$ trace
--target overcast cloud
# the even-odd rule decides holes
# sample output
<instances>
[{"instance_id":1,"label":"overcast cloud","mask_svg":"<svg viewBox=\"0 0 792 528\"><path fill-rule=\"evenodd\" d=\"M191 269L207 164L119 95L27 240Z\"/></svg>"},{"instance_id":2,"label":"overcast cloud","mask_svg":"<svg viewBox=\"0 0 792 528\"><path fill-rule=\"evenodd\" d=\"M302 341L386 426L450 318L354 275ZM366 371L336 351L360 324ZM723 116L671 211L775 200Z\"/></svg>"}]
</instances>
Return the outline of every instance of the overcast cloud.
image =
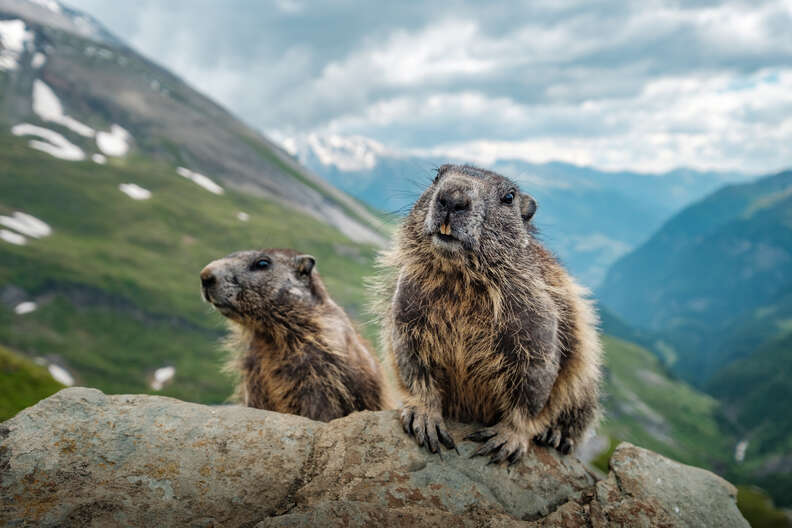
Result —
<instances>
[{"instance_id":1,"label":"overcast cloud","mask_svg":"<svg viewBox=\"0 0 792 528\"><path fill-rule=\"evenodd\" d=\"M518 158L536 162L559 160L601 168L661 171L679 166L764 172L792 166L792 0L733 2L640 2L552 0L520 3L442 2L303 2L299 0L189 0L108 2L104 0L67 0L68 4L92 14L135 48L166 66L258 128L279 137L317 132L370 137L392 149L465 157L486 163L498 158Z\"/></svg>"}]
</instances>

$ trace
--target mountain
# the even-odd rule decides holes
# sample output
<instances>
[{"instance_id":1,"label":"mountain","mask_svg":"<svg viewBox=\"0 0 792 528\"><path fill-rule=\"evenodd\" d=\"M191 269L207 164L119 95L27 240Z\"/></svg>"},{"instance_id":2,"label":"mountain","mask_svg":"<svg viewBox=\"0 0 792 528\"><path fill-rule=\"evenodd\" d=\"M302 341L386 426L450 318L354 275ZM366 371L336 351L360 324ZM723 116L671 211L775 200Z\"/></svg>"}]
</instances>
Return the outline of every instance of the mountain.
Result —
<instances>
[{"instance_id":1,"label":"mountain","mask_svg":"<svg viewBox=\"0 0 792 528\"><path fill-rule=\"evenodd\" d=\"M790 331L789 322L792 318L792 170L749 183L727 186L677 214L643 245L614 264L598 292L601 302L630 325L662 333L666 358L674 372L696 383L703 384L721 367L752 352L766 339Z\"/></svg>"},{"instance_id":2,"label":"mountain","mask_svg":"<svg viewBox=\"0 0 792 528\"><path fill-rule=\"evenodd\" d=\"M788 410L792 372L792 170L742 184L727 186L677 214L643 245L617 262L611 269L598 294L601 302L628 326L636 326L639 341L652 347L663 359L673 373L703 388L720 400L725 418L724 430L731 430L740 441L736 456L741 463L731 469L734 480L762 484L781 505L790 506L792 461L788 455L792 444L792 425Z\"/></svg>"},{"instance_id":3,"label":"mountain","mask_svg":"<svg viewBox=\"0 0 792 528\"><path fill-rule=\"evenodd\" d=\"M194 401L221 403L231 394L230 381L219 373L223 357L219 342L225 332L223 319L200 301L198 273L207 262L242 248L294 247L318 257L318 266L332 294L356 318L364 311L363 276L370 274L376 249L386 240L378 218L361 204L306 169L278 147L175 76L131 50L87 16L52 1L32 2L0 0L0 345L59 374L64 384L84 384L112 392L157 392ZM372 328L363 324L364 333L373 336Z\"/></svg>"},{"instance_id":4,"label":"mountain","mask_svg":"<svg viewBox=\"0 0 792 528\"><path fill-rule=\"evenodd\" d=\"M539 206L536 222L547 244L582 282L593 288L601 282L608 267L617 259L640 244L676 211L719 187L725 182L743 179L741 174L677 170L658 175L627 172L606 172L559 162L533 164L518 160L503 159L494 161L486 167L513 178L538 200ZM313 134L297 137L275 136L281 145L304 164L344 191L379 210L402 214L433 178L432 170L444 163L465 161L433 156L414 155L392 150L369 138Z\"/></svg>"}]
</instances>

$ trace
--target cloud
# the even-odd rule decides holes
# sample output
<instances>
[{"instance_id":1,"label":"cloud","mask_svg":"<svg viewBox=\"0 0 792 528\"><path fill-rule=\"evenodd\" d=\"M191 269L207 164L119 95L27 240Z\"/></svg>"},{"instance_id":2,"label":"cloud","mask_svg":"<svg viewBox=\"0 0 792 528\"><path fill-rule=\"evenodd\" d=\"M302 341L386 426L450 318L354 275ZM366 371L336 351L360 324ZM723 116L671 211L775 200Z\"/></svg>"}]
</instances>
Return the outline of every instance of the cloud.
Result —
<instances>
[{"instance_id":1,"label":"cloud","mask_svg":"<svg viewBox=\"0 0 792 528\"><path fill-rule=\"evenodd\" d=\"M74 5L91 13L147 55L158 60L262 130L276 130L282 138L310 133L367 136L393 149L446 156L461 155L483 162L510 156L536 162L555 159L613 169L664 170L678 166L763 172L792 164L792 90L792 1L673 2L649 0L641 3L564 1L518 2L494 10L476 2L384 3L371 10L353 2L249 1L176 0L169 2L106 3L99 0L72 0Z\"/></svg>"}]
</instances>

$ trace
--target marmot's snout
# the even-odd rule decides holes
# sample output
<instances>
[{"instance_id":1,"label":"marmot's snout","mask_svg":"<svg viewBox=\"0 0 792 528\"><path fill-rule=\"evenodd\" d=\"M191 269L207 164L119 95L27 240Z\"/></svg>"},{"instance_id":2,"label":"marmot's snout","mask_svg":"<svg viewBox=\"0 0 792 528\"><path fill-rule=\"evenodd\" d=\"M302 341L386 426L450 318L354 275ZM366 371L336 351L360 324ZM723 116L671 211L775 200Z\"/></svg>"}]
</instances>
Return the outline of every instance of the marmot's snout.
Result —
<instances>
[{"instance_id":1,"label":"marmot's snout","mask_svg":"<svg viewBox=\"0 0 792 528\"><path fill-rule=\"evenodd\" d=\"M481 207L477 200L478 194L474 185L466 179L460 178L452 178L440 182L426 219L427 234L431 236L435 246L447 251L455 251L461 248L472 249L476 242L478 226L480 222Z\"/></svg>"},{"instance_id":2,"label":"marmot's snout","mask_svg":"<svg viewBox=\"0 0 792 528\"><path fill-rule=\"evenodd\" d=\"M471 208L472 194L469 190L458 186L447 186L447 188L440 189L437 194L437 200L439 207L438 212L442 215L449 216L458 214L467 211Z\"/></svg>"},{"instance_id":3,"label":"marmot's snout","mask_svg":"<svg viewBox=\"0 0 792 528\"><path fill-rule=\"evenodd\" d=\"M202 286L204 290L208 289L216 283L216 278L214 274L212 269L208 266L201 271L200 275Z\"/></svg>"},{"instance_id":4,"label":"marmot's snout","mask_svg":"<svg viewBox=\"0 0 792 528\"><path fill-rule=\"evenodd\" d=\"M205 300L218 308L229 305L229 296L231 292L227 291L230 282L226 280L225 273L227 266L223 259L212 261L200 273L202 295Z\"/></svg>"}]
</instances>

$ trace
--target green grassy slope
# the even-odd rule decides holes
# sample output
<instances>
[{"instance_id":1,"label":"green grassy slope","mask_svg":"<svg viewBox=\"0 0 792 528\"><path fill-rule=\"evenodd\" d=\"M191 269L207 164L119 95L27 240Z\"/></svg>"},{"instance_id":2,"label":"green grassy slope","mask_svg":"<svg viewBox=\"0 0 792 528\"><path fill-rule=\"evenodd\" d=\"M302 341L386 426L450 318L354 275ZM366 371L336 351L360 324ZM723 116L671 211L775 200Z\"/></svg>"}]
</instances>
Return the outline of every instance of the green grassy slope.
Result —
<instances>
[{"instance_id":1,"label":"green grassy slope","mask_svg":"<svg viewBox=\"0 0 792 528\"><path fill-rule=\"evenodd\" d=\"M43 398L47 397L64 387L54 380L46 369L0 346L0 422L11 418L20 410L34 404Z\"/></svg>"},{"instance_id":2,"label":"green grassy slope","mask_svg":"<svg viewBox=\"0 0 792 528\"><path fill-rule=\"evenodd\" d=\"M710 390L722 400L729 415L737 425L741 438L748 442L744 463L735 469L733 478L739 482L754 482L768 490L777 503L789 507L792 503L792 415L789 409L792 398L792 386L789 375L792 370L792 336L788 336L768 342L747 358L736 362L720 371L710 385Z\"/></svg>"},{"instance_id":3,"label":"green grassy slope","mask_svg":"<svg viewBox=\"0 0 792 528\"><path fill-rule=\"evenodd\" d=\"M604 401L606 413L602 428L603 433L619 441L628 441L689 464L722 470L727 466L735 441L723 434L719 426L719 403L711 397L702 393L683 382L672 380L656 357L646 349L616 338L604 336L606 356L606 379Z\"/></svg>"},{"instance_id":4,"label":"green grassy slope","mask_svg":"<svg viewBox=\"0 0 792 528\"><path fill-rule=\"evenodd\" d=\"M739 509L751 526L753 528L788 528L792 527L792 514L784 512L776 508L772 500L760 489L750 486L738 486L738 492L737 501Z\"/></svg>"},{"instance_id":5,"label":"green grassy slope","mask_svg":"<svg viewBox=\"0 0 792 528\"><path fill-rule=\"evenodd\" d=\"M19 286L41 305L36 312L17 316L9 306L0 306L0 342L28 356L59 356L80 383L111 392L146 392L152 371L167 364L177 367L174 382L162 393L193 401L221 403L230 393L229 381L218 373L222 355L217 342L224 333L224 321L200 300L198 273L207 262L239 249L267 247L293 247L318 257L318 268L333 296L356 318L364 311L362 277L370 272L375 250L372 246L356 244L331 227L270 200L244 195L229 189L218 197L177 175L174 166L137 157L111 160L106 167L89 162L64 162L28 148L26 141L0 133L0 215L22 210L50 224L54 234L19 247L0 241L0 289L7 285ZM135 202L117 189L120 183L135 183L154 193L150 200ZM246 223L235 217L240 210L251 215ZM371 328L363 328L365 334L372 336Z\"/></svg>"}]
</instances>

